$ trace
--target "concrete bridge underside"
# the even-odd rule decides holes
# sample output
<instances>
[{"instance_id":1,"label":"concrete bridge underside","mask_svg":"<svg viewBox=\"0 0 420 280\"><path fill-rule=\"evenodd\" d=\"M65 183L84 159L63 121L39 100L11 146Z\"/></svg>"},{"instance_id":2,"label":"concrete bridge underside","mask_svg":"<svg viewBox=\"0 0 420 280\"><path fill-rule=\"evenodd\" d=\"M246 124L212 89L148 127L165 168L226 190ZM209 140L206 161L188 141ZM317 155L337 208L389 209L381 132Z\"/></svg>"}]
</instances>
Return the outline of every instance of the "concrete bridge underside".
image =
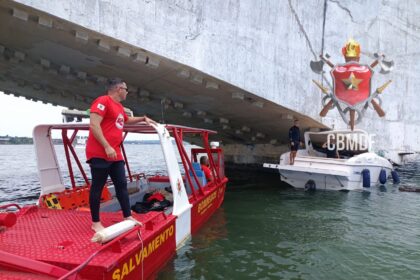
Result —
<instances>
[{"instance_id":1,"label":"concrete bridge underside","mask_svg":"<svg viewBox=\"0 0 420 280\"><path fill-rule=\"evenodd\" d=\"M133 110L135 115L147 115L162 122L207 128L219 131L215 140L220 140L231 153L239 155L229 160L247 163L253 163L267 159L277 159L279 151L287 141L287 131L295 117L300 119L303 128L321 128L325 127L312 119L267 100L195 69L136 47L81 27L66 21L13 2L1 2L0 11L0 90L6 93L76 109L86 110L94 99L103 92L107 78L120 77L127 81L129 89L129 95L124 105Z\"/></svg>"},{"instance_id":2,"label":"concrete bridge underside","mask_svg":"<svg viewBox=\"0 0 420 280\"><path fill-rule=\"evenodd\" d=\"M416 77L420 70L418 47L420 43L419 21L420 15L418 0L392 1L375 0L354 2L349 0L279 1L226 0L206 1L177 0L173 1L149 0L130 1L98 0L55 0L0 0L0 90L32 99L84 110L103 90L107 78L118 76L128 81L130 93L125 105L139 115L146 114L161 121L217 130L226 152L228 161L243 163L260 163L267 160L276 161L280 152L286 150L287 132L294 117L301 119L302 130L331 127L347 128L336 111L330 111L325 118L318 117L322 107L322 96L310 79L321 81L322 77L310 71L308 63L327 51L335 63L344 62L339 50L349 37L355 37L362 45L361 63L371 63L375 52L384 52L397 63L394 72L387 76L374 75L373 88L390 79L394 81L383 96L382 108L387 112L385 118L379 119L373 110L368 110L362 123L357 126L377 135L376 149L398 152L420 150L420 116L418 112L420 80Z\"/></svg>"}]
</instances>

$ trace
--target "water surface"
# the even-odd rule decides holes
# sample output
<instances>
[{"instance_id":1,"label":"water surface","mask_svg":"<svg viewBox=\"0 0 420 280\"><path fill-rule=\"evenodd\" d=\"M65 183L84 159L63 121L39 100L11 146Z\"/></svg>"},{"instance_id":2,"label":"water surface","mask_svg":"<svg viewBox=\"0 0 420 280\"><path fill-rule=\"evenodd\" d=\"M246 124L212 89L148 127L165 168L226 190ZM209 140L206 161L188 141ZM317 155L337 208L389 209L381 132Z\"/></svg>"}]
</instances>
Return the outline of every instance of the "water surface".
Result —
<instances>
[{"instance_id":1,"label":"water surface","mask_svg":"<svg viewBox=\"0 0 420 280\"><path fill-rule=\"evenodd\" d=\"M384 186L372 188L370 192L348 192L320 191L312 193L294 190L279 183L278 177L267 175L230 182L223 206L210 220L177 254L158 275L158 279L420 279L420 193L400 192L396 186L389 182ZM416 162L399 170L403 185L420 187L420 163Z\"/></svg>"},{"instance_id":2,"label":"water surface","mask_svg":"<svg viewBox=\"0 0 420 280\"><path fill-rule=\"evenodd\" d=\"M158 275L158 279L420 279L420 193L401 192L390 182L384 186L372 188L370 192L319 192L312 193L294 190L281 184L277 175L245 174L231 174L234 179L229 182L224 204L200 231L180 249L174 259L170 260ZM39 186L34 154L32 146L0 146L0 203L15 202L22 204L35 203L39 194ZM163 164L158 145L149 145L144 149L143 145L127 145L126 149L130 156L133 171L142 171L146 173L164 172L165 168ZM420 187L420 161L405 166L399 170L403 185ZM57 156L63 161L63 153L60 149ZM83 150L77 150L83 159Z\"/></svg>"}]
</instances>

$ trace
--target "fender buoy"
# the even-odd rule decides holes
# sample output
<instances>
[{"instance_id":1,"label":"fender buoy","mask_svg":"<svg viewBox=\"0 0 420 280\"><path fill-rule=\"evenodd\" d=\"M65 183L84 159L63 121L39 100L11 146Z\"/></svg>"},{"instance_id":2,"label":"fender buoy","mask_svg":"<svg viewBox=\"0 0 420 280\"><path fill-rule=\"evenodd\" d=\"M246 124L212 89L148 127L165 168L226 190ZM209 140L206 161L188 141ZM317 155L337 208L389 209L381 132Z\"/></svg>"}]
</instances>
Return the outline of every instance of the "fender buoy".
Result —
<instances>
[{"instance_id":1,"label":"fender buoy","mask_svg":"<svg viewBox=\"0 0 420 280\"><path fill-rule=\"evenodd\" d=\"M311 180L308 180L305 185L305 190L309 191L313 191L316 190L316 185L315 181Z\"/></svg>"},{"instance_id":2,"label":"fender buoy","mask_svg":"<svg viewBox=\"0 0 420 280\"><path fill-rule=\"evenodd\" d=\"M370 186L370 170L368 169L363 169L362 172L362 178L363 184L363 188L369 188Z\"/></svg>"},{"instance_id":3,"label":"fender buoy","mask_svg":"<svg viewBox=\"0 0 420 280\"><path fill-rule=\"evenodd\" d=\"M394 170L392 170L391 173L393 181L394 184L398 184L400 183L400 179L398 173Z\"/></svg>"},{"instance_id":4,"label":"fender buoy","mask_svg":"<svg viewBox=\"0 0 420 280\"><path fill-rule=\"evenodd\" d=\"M134 227L138 225L138 223L134 221L130 220L126 220L124 221L123 221L103 229L95 233L91 240L93 242L101 243L105 243L119 236L128 231Z\"/></svg>"},{"instance_id":5,"label":"fender buoy","mask_svg":"<svg viewBox=\"0 0 420 280\"><path fill-rule=\"evenodd\" d=\"M385 169L381 169L379 176L379 180L380 184L384 185L385 184L387 180L386 171Z\"/></svg>"},{"instance_id":6,"label":"fender buoy","mask_svg":"<svg viewBox=\"0 0 420 280\"><path fill-rule=\"evenodd\" d=\"M0 213L0 226L10 227L14 225L15 224L17 220L17 216L15 213L11 212L7 213Z\"/></svg>"}]
</instances>

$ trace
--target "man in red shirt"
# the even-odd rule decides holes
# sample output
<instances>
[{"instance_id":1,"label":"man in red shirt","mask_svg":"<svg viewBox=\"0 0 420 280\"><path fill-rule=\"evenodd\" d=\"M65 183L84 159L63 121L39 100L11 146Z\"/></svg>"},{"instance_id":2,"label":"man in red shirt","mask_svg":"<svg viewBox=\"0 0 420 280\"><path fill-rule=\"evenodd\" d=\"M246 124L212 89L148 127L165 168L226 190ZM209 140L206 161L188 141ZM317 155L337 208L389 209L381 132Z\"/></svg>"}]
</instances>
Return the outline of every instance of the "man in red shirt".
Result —
<instances>
[{"instance_id":1,"label":"man in red shirt","mask_svg":"<svg viewBox=\"0 0 420 280\"><path fill-rule=\"evenodd\" d=\"M99 217L100 201L102 190L109 175L114 183L116 195L121 207L124 218L134 220L131 214L125 169L125 165L121 151L120 146L123 140L122 135L124 124L132 124L140 122L145 122L149 125L156 122L146 116L140 117L128 117L125 112L121 102L125 100L128 92L126 83L120 79L116 78L110 80L107 89L107 95L101 96L94 100L90 109L90 126L89 135L86 146L86 156L91 168L92 180L89 199L92 221L92 229L96 232L104 229Z\"/></svg>"},{"instance_id":2,"label":"man in red shirt","mask_svg":"<svg viewBox=\"0 0 420 280\"><path fill-rule=\"evenodd\" d=\"M207 157L208 156L202 156L201 158L200 156L200 161L201 169L202 169L204 174L207 181L208 182L212 181L213 178L212 173L209 167L209 161Z\"/></svg>"}]
</instances>

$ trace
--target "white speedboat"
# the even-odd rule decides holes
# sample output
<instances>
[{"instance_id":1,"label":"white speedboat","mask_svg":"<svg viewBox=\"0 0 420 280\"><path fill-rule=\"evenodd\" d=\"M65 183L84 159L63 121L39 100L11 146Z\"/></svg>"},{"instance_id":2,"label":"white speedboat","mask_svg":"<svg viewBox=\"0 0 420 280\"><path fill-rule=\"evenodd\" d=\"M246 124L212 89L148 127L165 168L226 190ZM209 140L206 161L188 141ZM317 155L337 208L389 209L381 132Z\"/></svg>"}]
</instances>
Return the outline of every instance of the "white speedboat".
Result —
<instances>
[{"instance_id":1,"label":"white speedboat","mask_svg":"<svg viewBox=\"0 0 420 280\"><path fill-rule=\"evenodd\" d=\"M264 167L279 170L281 180L296 188L303 189L344 190L362 190L380 184L384 184L391 174L394 182L399 182L398 174L393 169L393 167L388 160L371 152L371 144L370 137L364 130L357 130L351 131L346 130L342 131L306 132L304 135L306 148L298 151L293 165L290 165L290 151L281 155L279 164L264 163ZM326 145L336 145L339 157L335 158L327 158L327 152Z\"/></svg>"}]
</instances>

